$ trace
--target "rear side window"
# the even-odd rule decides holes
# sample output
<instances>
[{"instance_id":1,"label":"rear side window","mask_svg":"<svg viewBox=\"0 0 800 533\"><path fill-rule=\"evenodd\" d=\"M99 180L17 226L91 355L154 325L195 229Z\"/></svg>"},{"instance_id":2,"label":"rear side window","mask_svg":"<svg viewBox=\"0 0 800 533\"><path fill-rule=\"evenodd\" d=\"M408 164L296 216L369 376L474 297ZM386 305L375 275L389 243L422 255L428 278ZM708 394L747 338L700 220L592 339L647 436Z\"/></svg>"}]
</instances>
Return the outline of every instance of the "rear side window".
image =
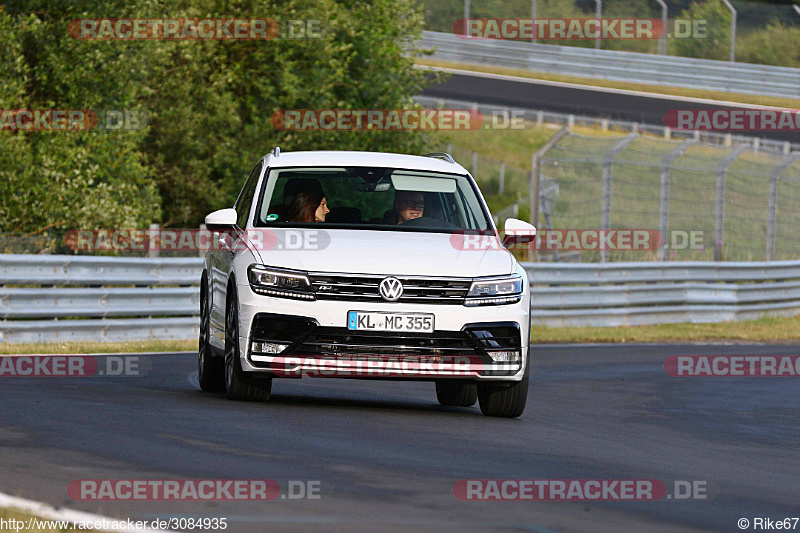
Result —
<instances>
[{"instance_id":1,"label":"rear side window","mask_svg":"<svg viewBox=\"0 0 800 533\"><path fill-rule=\"evenodd\" d=\"M235 207L237 214L237 224L241 229L246 227L256 188L256 186L263 164L259 162L251 173L237 200Z\"/></svg>"}]
</instances>

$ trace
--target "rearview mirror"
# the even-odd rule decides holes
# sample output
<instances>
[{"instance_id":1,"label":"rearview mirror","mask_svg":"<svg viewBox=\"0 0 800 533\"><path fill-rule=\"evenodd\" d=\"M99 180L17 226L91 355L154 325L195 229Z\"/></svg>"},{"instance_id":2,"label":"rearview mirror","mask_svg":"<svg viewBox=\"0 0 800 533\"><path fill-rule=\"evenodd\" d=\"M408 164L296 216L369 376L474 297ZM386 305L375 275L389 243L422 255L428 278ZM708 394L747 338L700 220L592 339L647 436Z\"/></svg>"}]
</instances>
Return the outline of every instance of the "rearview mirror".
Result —
<instances>
[{"instance_id":1,"label":"rearview mirror","mask_svg":"<svg viewBox=\"0 0 800 533\"><path fill-rule=\"evenodd\" d=\"M237 214L235 208L225 208L212 212L205 217L205 224L208 229L214 231L220 231L231 230L236 226L237 220Z\"/></svg>"},{"instance_id":2,"label":"rearview mirror","mask_svg":"<svg viewBox=\"0 0 800 533\"><path fill-rule=\"evenodd\" d=\"M503 242L503 246L508 247L512 245L525 245L534 241L537 229L530 223L514 218L510 218L505 221Z\"/></svg>"}]
</instances>

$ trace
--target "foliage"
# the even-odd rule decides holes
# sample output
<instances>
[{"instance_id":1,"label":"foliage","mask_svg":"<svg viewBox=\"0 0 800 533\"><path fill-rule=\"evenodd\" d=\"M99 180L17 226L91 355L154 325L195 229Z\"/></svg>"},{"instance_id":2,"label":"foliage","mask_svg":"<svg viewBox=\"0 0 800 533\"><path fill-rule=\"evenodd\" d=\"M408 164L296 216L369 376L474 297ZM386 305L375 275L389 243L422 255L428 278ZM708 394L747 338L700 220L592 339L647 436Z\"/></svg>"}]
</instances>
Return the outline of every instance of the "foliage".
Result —
<instances>
[{"instance_id":1,"label":"foliage","mask_svg":"<svg viewBox=\"0 0 800 533\"><path fill-rule=\"evenodd\" d=\"M356 149L417 153L426 144L423 134L412 132L287 132L274 129L269 119L276 110L315 108L382 109L409 107L425 83L425 75L413 66L414 53L407 53L422 27L422 17L411 0L296 0L290 1L220 0L9 0L0 11L0 64L6 74L0 82L0 103L3 109L104 109L145 111L151 119L145 129L111 132L0 132L0 177L8 192L0 200L0 231L38 232L47 227L143 227L154 221L174 226L196 227L208 211L232 205L241 184L257 159L278 144L283 149ZM67 35L67 23L78 18L273 18L281 21L318 19L322 32L321 38L232 41L160 40L78 40Z\"/></svg>"},{"instance_id":2,"label":"foliage","mask_svg":"<svg viewBox=\"0 0 800 533\"><path fill-rule=\"evenodd\" d=\"M707 38L672 39L669 44L671 53L682 56L709 59L724 60L729 59L732 14L721 0L708 0L693 4L687 9L682 12L678 18L692 20L706 20Z\"/></svg>"}]
</instances>

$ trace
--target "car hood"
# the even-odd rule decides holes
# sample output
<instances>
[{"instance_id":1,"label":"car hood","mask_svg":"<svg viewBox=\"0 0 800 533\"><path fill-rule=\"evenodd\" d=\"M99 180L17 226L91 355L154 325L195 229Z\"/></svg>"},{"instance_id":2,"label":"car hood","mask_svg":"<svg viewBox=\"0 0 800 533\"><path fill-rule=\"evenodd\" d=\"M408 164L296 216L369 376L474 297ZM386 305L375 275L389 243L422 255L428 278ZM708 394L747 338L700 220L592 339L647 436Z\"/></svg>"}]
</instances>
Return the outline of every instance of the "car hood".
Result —
<instances>
[{"instance_id":1,"label":"car hood","mask_svg":"<svg viewBox=\"0 0 800 533\"><path fill-rule=\"evenodd\" d=\"M495 237L490 237L496 242L479 250L463 249L458 235L434 233L359 230L284 230L275 232L268 245L255 252L264 265L308 271L373 274L384 275L409 275L455 277L474 277L511 274L515 271L513 255L502 247Z\"/></svg>"}]
</instances>

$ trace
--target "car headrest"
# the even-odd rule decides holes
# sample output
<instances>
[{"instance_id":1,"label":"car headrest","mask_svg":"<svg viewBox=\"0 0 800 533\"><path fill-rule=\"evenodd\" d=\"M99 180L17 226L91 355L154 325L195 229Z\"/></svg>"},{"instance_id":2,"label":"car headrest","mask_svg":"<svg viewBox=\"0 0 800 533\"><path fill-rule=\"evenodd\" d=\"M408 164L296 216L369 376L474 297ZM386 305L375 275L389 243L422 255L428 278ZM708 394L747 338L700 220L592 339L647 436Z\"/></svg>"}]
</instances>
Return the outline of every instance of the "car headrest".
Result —
<instances>
[{"instance_id":1,"label":"car headrest","mask_svg":"<svg viewBox=\"0 0 800 533\"><path fill-rule=\"evenodd\" d=\"M302 191L317 192L322 193L322 187L319 181L314 178L290 178L287 182L284 188L283 199L283 205L289 207L298 193Z\"/></svg>"}]
</instances>

